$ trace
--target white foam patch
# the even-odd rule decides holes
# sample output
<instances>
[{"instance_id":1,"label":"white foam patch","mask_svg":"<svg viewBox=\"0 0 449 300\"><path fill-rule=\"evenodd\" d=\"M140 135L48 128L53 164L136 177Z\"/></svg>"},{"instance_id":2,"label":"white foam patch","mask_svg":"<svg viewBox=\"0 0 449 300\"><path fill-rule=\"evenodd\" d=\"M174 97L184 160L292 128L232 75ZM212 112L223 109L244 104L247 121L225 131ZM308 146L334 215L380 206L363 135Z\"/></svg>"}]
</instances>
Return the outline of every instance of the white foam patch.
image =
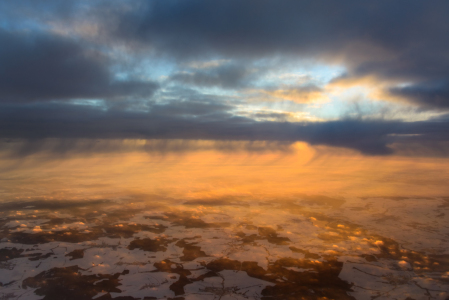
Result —
<instances>
[{"instance_id":1,"label":"white foam patch","mask_svg":"<svg viewBox=\"0 0 449 300\"><path fill-rule=\"evenodd\" d=\"M195 282L184 287L187 295L186 299L196 299L188 296L195 295L199 296L199 299L209 299L206 297L216 297L220 296L221 299L249 299L261 297L261 291L267 286L273 286L273 283L254 278L248 276L246 272L226 270L219 272L219 277L214 277L206 278L202 281Z\"/></svg>"},{"instance_id":2,"label":"white foam patch","mask_svg":"<svg viewBox=\"0 0 449 300\"><path fill-rule=\"evenodd\" d=\"M120 276L120 284L119 289L123 292L119 293L111 293L111 297L129 296L137 298L142 298L146 296L150 296L160 298L166 298L175 296L174 292L169 289L170 285L179 279L179 275L162 272L156 272L154 273L141 273L129 274L124 276Z\"/></svg>"}]
</instances>

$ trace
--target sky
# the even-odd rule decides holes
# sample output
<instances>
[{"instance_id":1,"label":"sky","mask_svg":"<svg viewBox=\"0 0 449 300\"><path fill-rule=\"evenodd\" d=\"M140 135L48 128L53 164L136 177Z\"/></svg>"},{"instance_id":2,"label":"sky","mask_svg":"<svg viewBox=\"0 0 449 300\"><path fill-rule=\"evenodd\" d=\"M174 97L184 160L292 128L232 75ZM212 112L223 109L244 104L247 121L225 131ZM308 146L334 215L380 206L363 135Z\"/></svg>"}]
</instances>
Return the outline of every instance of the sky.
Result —
<instances>
[{"instance_id":1,"label":"sky","mask_svg":"<svg viewBox=\"0 0 449 300\"><path fill-rule=\"evenodd\" d=\"M235 196L280 197L301 194L319 194L347 196L446 196L449 164L449 40L448 1L382 1L215 1L29 1L0 1L0 178L2 199L84 199L156 194L179 198L207 198Z\"/></svg>"},{"instance_id":2,"label":"sky","mask_svg":"<svg viewBox=\"0 0 449 300\"><path fill-rule=\"evenodd\" d=\"M12 140L33 143L49 139L70 140L88 139L149 140L269 141L282 147L299 142L354 150L366 156L405 155L443 157L448 155L449 125L449 66L448 45L449 23L447 16L449 5L446 1L425 2L421 1L337 1L213 1L21 1L0 1L0 136L3 144Z\"/></svg>"}]
</instances>

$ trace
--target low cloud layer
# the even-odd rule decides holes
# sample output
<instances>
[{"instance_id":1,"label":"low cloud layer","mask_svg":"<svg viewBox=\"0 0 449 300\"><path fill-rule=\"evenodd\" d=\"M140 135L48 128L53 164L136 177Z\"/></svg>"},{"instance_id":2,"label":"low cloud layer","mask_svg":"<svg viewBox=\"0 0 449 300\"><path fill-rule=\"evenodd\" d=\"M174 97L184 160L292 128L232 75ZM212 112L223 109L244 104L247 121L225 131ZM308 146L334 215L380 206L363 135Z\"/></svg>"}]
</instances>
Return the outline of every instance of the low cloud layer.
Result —
<instances>
[{"instance_id":1,"label":"low cloud layer","mask_svg":"<svg viewBox=\"0 0 449 300\"><path fill-rule=\"evenodd\" d=\"M235 116L229 113L225 107L206 104L197 104L197 108L189 102L189 109L182 109L182 102L169 105L153 105L148 112L137 112L118 110L103 110L86 106L76 106L60 104L17 106L3 106L0 115L0 138L43 139L49 138L80 139L177 139L239 141L267 141L290 142L303 141L311 144L350 148L371 155L385 155L393 152L387 145L394 143L429 142L449 142L449 122L444 120L419 122L411 122L368 120L346 120L306 123L272 122L259 122L249 118Z\"/></svg>"}]
</instances>

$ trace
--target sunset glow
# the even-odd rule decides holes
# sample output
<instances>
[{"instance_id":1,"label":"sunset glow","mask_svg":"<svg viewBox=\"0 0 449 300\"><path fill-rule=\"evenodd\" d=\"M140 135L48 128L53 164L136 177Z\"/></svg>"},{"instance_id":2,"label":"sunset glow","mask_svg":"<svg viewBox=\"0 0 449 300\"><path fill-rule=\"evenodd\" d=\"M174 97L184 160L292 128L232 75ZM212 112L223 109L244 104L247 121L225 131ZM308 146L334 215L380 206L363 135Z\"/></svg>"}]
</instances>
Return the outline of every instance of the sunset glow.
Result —
<instances>
[{"instance_id":1,"label":"sunset glow","mask_svg":"<svg viewBox=\"0 0 449 300\"><path fill-rule=\"evenodd\" d=\"M190 300L403 299L449 299L449 38L449 1L374 1L158 0L0 1L0 299L39 300Z\"/></svg>"}]
</instances>

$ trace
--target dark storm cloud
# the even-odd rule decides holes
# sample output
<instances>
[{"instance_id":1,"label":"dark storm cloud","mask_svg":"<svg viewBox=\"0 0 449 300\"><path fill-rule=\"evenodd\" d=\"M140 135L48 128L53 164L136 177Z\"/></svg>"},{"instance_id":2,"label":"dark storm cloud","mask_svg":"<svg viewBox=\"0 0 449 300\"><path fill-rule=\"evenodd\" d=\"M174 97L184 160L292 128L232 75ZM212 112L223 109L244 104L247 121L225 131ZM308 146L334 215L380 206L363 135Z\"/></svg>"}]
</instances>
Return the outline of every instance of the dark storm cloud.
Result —
<instances>
[{"instance_id":1,"label":"dark storm cloud","mask_svg":"<svg viewBox=\"0 0 449 300\"><path fill-rule=\"evenodd\" d=\"M209 50L220 53L260 55L291 52L300 54L327 53L349 50L348 46L355 42L370 43L394 51L402 51L405 47L414 46L406 55L423 56L419 48L447 44L439 38L446 36L448 23L446 16L449 6L446 1L436 1L430 4L420 1L376 1L375 3L366 1L284 1L280 2L250 0L246 1L230 0L220 0L212 2L204 0L183 1L169 0L167 1L147 1L135 10L129 10L122 15L116 33L124 38L134 38L151 44L180 55L190 55L199 51L203 53ZM422 44L429 41L432 45Z\"/></svg>"},{"instance_id":2,"label":"dark storm cloud","mask_svg":"<svg viewBox=\"0 0 449 300\"><path fill-rule=\"evenodd\" d=\"M177 101L167 104L152 105L150 114L153 115L165 116L184 117L202 117L203 120L208 116L212 116L227 115L229 110L231 110L233 107L229 105L213 102L187 101Z\"/></svg>"},{"instance_id":3,"label":"dark storm cloud","mask_svg":"<svg viewBox=\"0 0 449 300\"><path fill-rule=\"evenodd\" d=\"M417 84L400 88L394 88L390 89L390 93L397 96L400 96L420 104L426 106L449 109L449 80L447 81L429 82L425 82Z\"/></svg>"},{"instance_id":4,"label":"dark storm cloud","mask_svg":"<svg viewBox=\"0 0 449 300\"><path fill-rule=\"evenodd\" d=\"M335 31L332 20L336 14L341 16L344 12L338 3L315 4L309 1L283 1L279 3L264 1L196 1L151 1L134 11L128 11L122 15L115 33L120 38L137 40L170 52L174 55L180 57L186 57L217 53L228 55L243 55L254 56L266 54L270 55L279 50L283 53L290 51L319 49L320 44L331 44L333 40L339 40L334 35ZM314 26L321 23L321 28ZM334 14L328 13L334 10Z\"/></svg>"},{"instance_id":5,"label":"dark storm cloud","mask_svg":"<svg viewBox=\"0 0 449 300\"><path fill-rule=\"evenodd\" d=\"M81 43L63 37L42 33L34 34L19 32L10 32L0 29L0 81L0 102L20 102L75 99L80 98L102 98L111 99L131 96L136 97L150 97L159 86L155 83L136 80L119 81L114 80L109 68L110 61L100 53L84 48Z\"/></svg>"},{"instance_id":6,"label":"dark storm cloud","mask_svg":"<svg viewBox=\"0 0 449 300\"><path fill-rule=\"evenodd\" d=\"M332 62L342 62L347 68L346 76L356 78L368 75L376 75L380 80L407 81L416 86L410 100L431 106L448 107L449 99L445 93L449 88L449 56L447 50L449 46L449 22L447 16L449 12L449 1L436 1L430 2L409 0L389 1L385 0L379 1L250 1L227 0L209 1L204 0L182 1L167 1L149 1L139 5L137 9L127 11L119 16L117 26L112 32L115 37L148 45L162 53L169 53L176 58L193 58L219 55L232 58L255 58L286 55L290 58L295 57L307 57ZM444 85L436 89L423 91L422 86L430 81L437 81ZM199 77L185 75L182 80L207 82ZM416 94L422 94L424 98L416 100ZM435 103L434 98L440 99Z\"/></svg>"},{"instance_id":7,"label":"dark storm cloud","mask_svg":"<svg viewBox=\"0 0 449 300\"><path fill-rule=\"evenodd\" d=\"M194 103L186 110L182 102L162 105L154 104L147 113L118 110L103 110L85 106L77 106L61 104L35 105L3 105L0 111L0 138L21 138L35 140L49 138L118 139L185 139L196 140L200 139L230 141L265 141L288 142L303 141L316 145L324 145L349 148L358 150L365 154L376 155L384 155L393 153L388 145L401 140L401 136L408 135L417 138L408 139L407 142L449 142L449 121L410 122L366 120L347 120L311 123L265 122L258 122L249 118L232 116L227 107Z\"/></svg>"}]
</instances>

